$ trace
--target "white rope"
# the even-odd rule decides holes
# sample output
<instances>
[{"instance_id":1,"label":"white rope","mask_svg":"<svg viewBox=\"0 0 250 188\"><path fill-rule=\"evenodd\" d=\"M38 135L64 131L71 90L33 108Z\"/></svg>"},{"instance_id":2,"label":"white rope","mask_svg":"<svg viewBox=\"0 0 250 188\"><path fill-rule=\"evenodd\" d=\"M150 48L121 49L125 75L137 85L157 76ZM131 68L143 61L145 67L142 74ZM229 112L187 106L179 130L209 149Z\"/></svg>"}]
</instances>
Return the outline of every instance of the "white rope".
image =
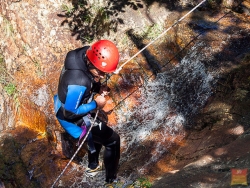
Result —
<instances>
[{"instance_id":1,"label":"white rope","mask_svg":"<svg viewBox=\"0 0 250 188\"><path fill-rule=\"evenodd\" d=\"M143 48L134 55L124 63L116 70L115 69L114 74L119 74L119 73L123 67L124 66L130 61L134 58L140 53L144 50L149 46L152 44L161 37L165 34L172 28L176 25L191 13L196 9L207 0L204 0L197 5L191 10L177 21L171 26L169 28L159 35L159 36L149 43Z\"/></svg>"},{"instance_id":2,"label":"white rope","mask_svg":"<svg viewBox=\"0 0 250 188\"><path fill-rule=\"evenodd\" d=\"M51 187L52 188L54 187L57 182L63 174L69 165L73 160L74 158L81 148L89 134L93 126L94 125L99 112L99 110L97 110L95 117L92 124L91 125L86 135L85 136L85 137L76 151L70 160L67 164L64 169L61 173L57 178Z\"/></svg>"},{"instance_id":3,"label":"white rope","mask_svg":"<svg viewBox=\"0 0 250 188\"><path fill-rule=\"evenodd\" d=\"M204 0L197 5L191 10L177 21L175 23L162 33L159 36L149 43L143 48L134 55L124 63L113 73L118 74L123 67L124 66L130 61L134 58L140 53L157 40L165 34L172 28L176 25L196 9L207 0ZM57 178L51 187L52 188L54 187L57 182L64 173L67 168L81 148L89 134L96 120L97 116L99 112L99 109L96 114L93 122L84 139L81 143L80 145L70 160L67 164L64 169L61 173Z\"/></svg>"}]
</instances>

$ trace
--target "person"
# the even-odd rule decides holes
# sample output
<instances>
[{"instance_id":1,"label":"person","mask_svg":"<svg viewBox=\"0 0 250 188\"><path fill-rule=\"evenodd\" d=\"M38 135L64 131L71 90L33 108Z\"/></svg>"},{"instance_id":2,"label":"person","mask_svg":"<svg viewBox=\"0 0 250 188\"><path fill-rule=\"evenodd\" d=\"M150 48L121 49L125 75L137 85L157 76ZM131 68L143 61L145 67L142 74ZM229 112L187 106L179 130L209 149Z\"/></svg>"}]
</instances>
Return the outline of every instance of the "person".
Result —
<instances>
[{"instance_id":1,"label":"person","mask_svg":"<svg viewBox=\"0 0 250 188\"><path fill-rule=\"evenodd\" d=\"M97 117L95 124L93 121L96 110L101 110L106 103L105 97L99 94L106 94L110 91L106 84L101 84L100 80L104 77L106 73L111 73L116 70L119 60L119 53L117 48L114 43L108 40L99 40L90 46L86 46L68 52L65 59L64 65L61 72L58 85L58 92L54 99L55 110L57 119L66 132L70 134L72 137L81 141L86 135L92 121L94 124L87 139L88 151L88 167L85 172L86 176L94 176L103 168L99 160L99 156L102 146L105 147L103 159L107 184L111 184L116 181L118 167L120 156L120 137L112 128L108 126L106 121L101 118Z\"/></svg>"}]
</instances>

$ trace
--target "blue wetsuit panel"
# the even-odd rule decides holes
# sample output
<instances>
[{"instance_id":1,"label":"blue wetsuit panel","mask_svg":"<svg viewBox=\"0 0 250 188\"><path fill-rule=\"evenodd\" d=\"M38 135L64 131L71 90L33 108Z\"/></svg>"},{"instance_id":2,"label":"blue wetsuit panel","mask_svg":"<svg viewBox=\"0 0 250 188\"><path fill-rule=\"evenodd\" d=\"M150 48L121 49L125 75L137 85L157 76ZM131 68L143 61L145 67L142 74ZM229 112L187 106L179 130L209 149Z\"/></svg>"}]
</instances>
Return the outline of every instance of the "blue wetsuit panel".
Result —
<instances>
[{"instance_id":1,"label":"blue wetsuit panel","mask_svg":"<svg viewBox=\"0 0 250 188\"><path fill-rule=\"evenodd\" d=\"M82 129L78 126L73 123L68 122L60 119L58 117L58 120L63 128L64 128L66 132L68 132L71 136L75 138L79 138L82 132Z\"/></svg>"},{"instance_id":2,"label":"blue wetsuit panel","mask_svg":"<svg viewBox=\"0 0 250 188\"><path fill-rule=\"evenodd\" d=\"M72 113L77 114L86 114L90 111L95 109L97 106L95 101L91 101L90 103L84 104L80 104L85 91L86 91L86 87L85 86L73 85L69 85L67 94L65 104L62 104L57 95L54 98L54 105L56 114L61 106L63 106L65 110L71 111ZM58 120L63 128L69 133L72 137L77 138L81 135L82 131L82 129L74 123L66 121L57 116Z\"/></svg>"},{"instance_id":3,"label":"blue wetsuit panel","mask_svg":"<svg viewBox=\"0 0 250 188\"><path fill-rule=\"evenodd\" d=\"M85 114L92 110L94 110L97 106L95 101L91 101L90 103L82 104L80 106L80 103L85 91L86 91L86 87L85 86L73 85L69 85L68 88L67 94L64 106L65 110L70 111L73 113L78 114Z\"/></svg>"},{"instance_id":4,"label":"blue wetsuit panel","mask_svg":"<svg viewBox=\"0 0 250 188\"><path fill-rule=\"evenodd\" d=\"M82 131L82 129L78 126L73 123L69 122L66 121L59 118L58 116L58 112L59 108L63 105L62 104L57 95L55 95L54 98L54 105L56 116L58 120L61 125L72 137L77 138L81 135Z\"/></svg>"}]
</instances>

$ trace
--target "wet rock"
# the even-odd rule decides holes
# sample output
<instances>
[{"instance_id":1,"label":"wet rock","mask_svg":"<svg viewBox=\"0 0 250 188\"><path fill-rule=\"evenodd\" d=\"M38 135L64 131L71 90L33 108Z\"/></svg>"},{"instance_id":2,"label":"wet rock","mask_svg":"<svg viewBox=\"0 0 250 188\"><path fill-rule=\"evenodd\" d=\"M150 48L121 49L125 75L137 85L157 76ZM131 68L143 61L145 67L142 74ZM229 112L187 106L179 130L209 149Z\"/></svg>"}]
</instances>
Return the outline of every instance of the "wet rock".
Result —
<instances>
[{"instance_id":1,"label":"wet rock","mask_svg":"<svg viewBox=\"0 0 250 188\"><path fill-rule=\"evenodd\" d=\"M155 181L153 187L164 187L168 186L175 187L191 187L195 186L206 187L229 187L231 179L231 169L236 168L241 169L248 168L249 160L248 144L249 140L249 132L250 128L245 118L249 119L249 107L248 92L250 89L248 82L250 66L249 68L248 54L245 54L241 60L241 67L229 73L229 75L225 75L227 79L221 78L220 84L216 87L220 92L215 93L215 94L199 116L197 118L197 122L203 124L198 131L190 131L183 146L179 147L175 154L178 161L175 166L176 171L167 173L159 180ZM244 88L243 92L240 88Z\"/></svg>"},{"instance_id":2,"label":"wet rock","mask_svg":"<svg viewBox=\"0 0 250 188\"><path fill-rule=\"evenodd\" d=\"M230 9L234 8L239 5L242 1L238 0L223 0L222 3L223 6L227 8L231 8Z\"/></svg>"},{"instance_id":3,"label":"wet rock","mask_svg":"<svg viewBox=\"0 0 250 188\"><path fill-rule=\"evenodd\" d=\"M247 77L241 80L240 73L248 74L246 65L236 74L229 74L239 67L244 54L249 52L249 18L235 12L226 14L217 11L222 2L213 0L211 5L217 9L213 12L209 7L199 9L192 14L166 35L128 64L119 75L112 76L109 83L114 90L109 99L111 125L118 129L125 137L122 147L123 155L121 173L128 177L131 173L134 178L140 175L157 176L169 171L178 169L189 164L184 170L195 178L196 164L202 168L211 169L209 163L217 163L209 157L202 156L214 150L214 155L222 156L229 152L223 147L236 140L248 130L249 114L248 102L249 92ZM0 38L0 57L4 57L9 80L14 83L18 91L18 104L13 96L5 96L2 88L0 88L0 131L16 128L23 126L30 127L29 131L16 130L14 138L11 131L7 137L1 137L1 150L0 154L2 161L0 170L4 169L6 173L0 171L1 179L5 186L20 187L30 185L36 187L49 187L61 172L75 151L75 140L66 135L54 117L53 96L57 91L58 79L65 55L70 50L81 46L92 37L111 39L116 42L120 50L127 49L126 54L122 56L121 63L133 55L181 17L196 3L195 1L161 2L148 1L144 4L131 2L111 3L107 7L108 11L100 10L97 15L90 11L97 7L90 4L85 5L82 1L68 1L64 0L50 1L25 0L18 1L1 1L0 18L1 27ZM66 172L66 177L60 183L69 187L73 182L77 173L77 180L74 186L80 185L93 187L95 180L87 180L83 175L84 167L79 166L79 161L74 161ZM161 74L172 81L154 90L154 87L149 88L147 105L131 117L130 110L141 105L138 99L142 93L141 87L147 88L160 74L161 69L171 74ZM210 83L201 79L203 74L207 75L208 80L212 78L219 79L222 75L222 85L213 88L217 95L216 100L204 101L197 101L208 94L205 92L195 96L195 91L203 84ZM227 171L233 164L238 165L248 161L243 158L236 159L232 157L232 161L243 161L226 166L224 162L218 162L217 171ZM186 140L183 140L183 116L187 117L189 124L184 128L191 128L187 134ZM193 120L193 111L198 105L201 109L207 101L207 106L202 111L200 116ZM142 143L136 141L141 139L127 133L147 133L141 137L149 136L149 140ZM147 112L156 102L162 105L154 112ZM149 132L144 126L138 126L144 120L150 122ZM239 1L223 1L228 7L232 7ZM111 23L104 22L108 15L114 18ZM199 64L205 71L193 72ZM170 107L166 109L168 104L162 102L172 98ZM208 181L218 182L214 174ZM162 111L167 112L168 110L172 112L165 117ZM244 8L248 7L248 1L243 1ZM165 90L171 90L171 95L167 96ZM119 121L123 123L119 128L115 127ZM161 90L161 96L152 95ZM146 116L139 115L141 111L145 111ZM78 158L86 157L84 151ZM155 116L159 117L156 122L152 122ZM186 67L179 62L186 61ZM207 182L198 183L197 184L209 185ZM45 136L39 139L37 134ZM152 165L144 164L149 161ZM137 164L136 171L133 164ZM101 0L102 6L106 3ZM169 126L175 129L165 128ZM160 128L155 126L159 124Z\"/></svg>"},{"instance_id":4,"label":"wet rock","mask_svg":"<svg viewBox=\"0 0 250 188\"><path fill-rule=\"evenodd\" d=\"M242 4L242 9L243 13L247 14L245 15L250 15L250 2L246 1L245 0Z\"/></svg>"},{"instance_id":5,"label":"wet rock","mask_svg":"<svg viewBox=\"0 0 250 188\"><path fill-rule=\"evenodd\" d=\"M240 147L243 143L245 144L249 142L249 136L244 138L240 138L219 149L224 152L218 154L218 150L213 150L204 156L210 160L207 160L203 157L202 157L194 162L189 164L182 169L176 172L172 173L168 173L163 177L160 180L156 181L152 187L158 187L162 188L167 186L176 187L191 187L195 186L204 187L220 187L225 188L230 187L231 177L231 169L234 168L241 169L246 168L249 163L250 156L247 147ZM247 178L250 178L249 173Z\"/></svg>"}]
</instances>

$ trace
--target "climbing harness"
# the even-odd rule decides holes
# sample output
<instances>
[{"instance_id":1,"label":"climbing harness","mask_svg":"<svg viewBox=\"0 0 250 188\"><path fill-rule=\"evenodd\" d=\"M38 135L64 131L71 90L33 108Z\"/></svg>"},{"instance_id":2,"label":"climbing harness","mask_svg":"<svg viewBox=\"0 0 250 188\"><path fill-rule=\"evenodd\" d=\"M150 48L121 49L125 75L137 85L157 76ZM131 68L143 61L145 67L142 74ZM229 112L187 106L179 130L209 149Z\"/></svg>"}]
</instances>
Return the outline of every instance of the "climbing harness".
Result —
<instances>
[{"instance_id":1,"label":"climbing harness","mask_svg":"<svg viewBox=\"0 0 250 188\"><path fill-rule=\"evenodd\" d=\"M95 124L95 122L97 118L99 111L98 109L95 116L95 117L85 137L78 148L74 154L71 158L69 162L67 164L64 169L54 182L51 187L52 188L54 187L57 182L64 173L67 168L69 165L73 160L76 155L79 151L83 145L86 139L90 133L90 132L92 128Z\"/></svg>"},{"instance_id":2,"label":"climbing harness","mask_svg":"<svg viewBox=\"0 0 250 188\"><path fill-rule=\"evenodd\" d=\"M181 21L185 18L191 13L195 10L202 4L207 0L204 0L197 5L195 7L182 17L173 24L166 30L153 40L144 47L139 51L135 54L129 59L124 63L117 69L114 72L114 74L119 74L119 73L123 67L124 66L130 61L134 58L149 46L152 44L161 37L165 34L172 28L175 26Z\"/></svg>"}]
</instances>

